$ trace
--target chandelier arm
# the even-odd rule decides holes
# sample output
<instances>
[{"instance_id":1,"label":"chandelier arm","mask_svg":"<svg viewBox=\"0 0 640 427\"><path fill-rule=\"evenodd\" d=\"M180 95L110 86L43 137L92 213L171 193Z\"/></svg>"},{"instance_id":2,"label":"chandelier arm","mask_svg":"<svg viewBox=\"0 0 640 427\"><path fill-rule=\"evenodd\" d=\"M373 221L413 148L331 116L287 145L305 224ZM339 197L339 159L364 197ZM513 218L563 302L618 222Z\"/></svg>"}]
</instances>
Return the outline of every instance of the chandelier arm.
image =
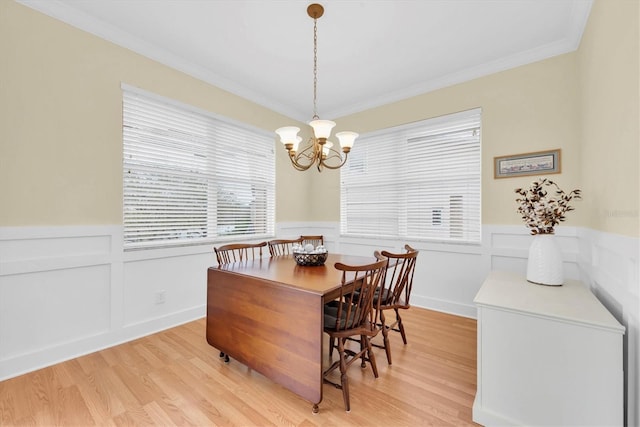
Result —
<instances>
[{"instance_id":1,"label":"chandelier arm","mask_svg":"<svg viewBox=\"0 0 640 427\"><path fill-rule=\"evenodd\" d=\"M294 168L300 171L305 171L309 169L314 163L315 162L311 162L307 164L303 164L298 161L298 156L294 155L295 154L290 154L289 158Z\"/></svg>"},{"instance_id":2,"label":"chandelier arm","mask_svg":"<svg viewBox=\"0 0 640 427\"><path fill-rule=\"evenodd\" d=\"M296 160L295 161L292 155L290 158L293 168L299 171L305 171L309 169L314 163L310 163L307 165L303 165L299 164Z\"/></svg>"},{"instance_id":3,"label":"chandelier arm","mask_svg":"<svg viewBox=\"0 0 640 427\"><path fill-rule=\"evenodd\" d=\"M297 153L289 152L289 155L291 162L297 170L302 171L308 170L312 166L316 163L316 159L317 157L316 152L314 149L314 143L306 147L301 151ZM304 159L306 162L299 162Z\"/></svg>"},{"instance_id":4,"label":"chandelier arm","mask_svg":"<svg viewBox=\"0 0 640 427\"><path fill-rule=\"evenodd\" d=\"M324 160L336 157L341 159L342 161L342 154L343 156L344 152L341 153L334 148L330 148L329 151L330 155L327 155Z\"/></svg>"},{"instance_id":5,"label":"chandelier arm","mask_svg":"<svg viewBox=\"0 0 640 427\"><path fill-rule=\"evenodd\" d=\"M317 148L315 147L315 143L312 142L312 144L306 147L296 155L296 158L303 158L303 157L307 159L312 163L316 160L317 156Z\"/></svg>"},{"instance_id":6,"label":"chandelier arm","mask_svg":"<svg viewBox=\"0 0 640 427\"><path fill-rule=\"evenodd\" d=\"M342 167L346 162L347 161L348 153L346 153L345 152L344 157L339 165L331 166L333 165L328 165L325 161L321 159L318 169L320 170L320 165L327 168L328 169L338 169Z\"/></svg>"},{"instance_id":7,"label":"chandelier arm","mask_svg":"<svg viewBox=\"0 0 640 427\"><path fill-rule=\"evenodd\" d=\"M320 158L319 161L320 165L329 169L337 169L341 167L346 163L347 155L348 153L341 153L333 148L329 148L329 154ZM335 158L335 159L339 159L339 164L330 164L329 161ZM343 155L344 154L344 158Z\"/></svg>"}]
</instances>

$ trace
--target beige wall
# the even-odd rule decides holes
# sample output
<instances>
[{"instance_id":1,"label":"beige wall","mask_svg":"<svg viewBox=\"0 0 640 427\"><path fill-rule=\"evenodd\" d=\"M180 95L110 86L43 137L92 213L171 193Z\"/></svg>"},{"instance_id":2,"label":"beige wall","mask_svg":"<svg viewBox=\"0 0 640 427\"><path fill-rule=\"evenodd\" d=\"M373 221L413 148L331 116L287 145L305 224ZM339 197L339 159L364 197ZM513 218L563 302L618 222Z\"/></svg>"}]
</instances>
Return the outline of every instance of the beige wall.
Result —
<instances>
[{"instance_id":1,"label":"beige wall","mask_svg":"<svg viewBox=\"0 0 640 427\"><path fill-rule=\"evenodd\" d=\"M578 136L579 121L577 99L576 64L575 54L567 54L529 65L502 72L339 119L340 126L366 132L478 107L482 107L482 223L487 224L522 224L516 210L514 189L529 184L534 177L526 177L493 179L493 157L498 156L560 148L562 152L562 174L550 175L564 188L569 190L580 186L580 142ZM585 212L578 204L577 211L569 214L567 224L584 225ZM340 208L330 205L334 210L326 212L326 219L337 220Z\"/></svg>"},{"instance_id":2,"label":"beige wall","mask_svg":"<svg viewBox=\"0 0 640 427\"><path fill-rule=\"evenodd\" d=\"M125 49L112 44L12 1L2 0L0 4L0 152L0 226L122 224L122 105L121 82L190 104L270 131L292 120ZM308 203L289 203L292 194L305 194L306 180L291 179L291 171L280 166L287 159L282 148L276 145L274 132L274 145L278 150L278 187L284 189L277 195L278 221L306 218Z\"/></svg>"},{"instance_id":3,"label":"beige wall","mask_svg":"<svg viewBox=\"0 0 640 427\"><path fill-rule=\"evenodd\" d=\"M582 114L581 129L581 154L583 169L581 184L585 193L584 205L589 214L588 225L594 229L631 236L639 237L640 159L639 66L640 38L639 27L640 3L636 0L623 0L609 1L599 0L594 3L578 54Z\"/></svg>"},{"instance_id":4,"label":"beige wall","mask_svg":"<svg viewBox=\"0 0 640 427\"><path fill-rule=\"evenodd\" d=\"M314 220L310 217L311 207L311 201L314 196L309 189L311 177L318 174L314 168L304 172L298 171L292 167L287 152L277 136L276 137L276 184L277 188L276 193L276 221L281 222L309 221ZM297 126L301 128L300 136L305 140L310 136L310 128L303 123L298 123ZM291 119L287 121L281 121L274 129L281 126L296 125ZM280 236L283 237L296 237L294 236Z\"/></svg>"},{"instance_id":5,"label":"beige wall","mask_svg":"<svg viewBox=\"0 0 640 427\"><path fill-rule=\"evenodd\" d=\"M11 1L0 1L0 77L0 178L0 226L49 225L121 224L122 190L121 165L121 81L270 131L292 120ZM599 1L595 3L580 51L491 75L339 119L336 130L352 129L362 133L477 107L483 108L483 204L483 224L522 224L515 211L514 188L528 184L533 177L493 179L493 156L561 148L563 173L550 176L566 189L583 188L585 197L568 216L567 225L586 226L621 234L638 236L638 2L634 0ZM289 166L285 150L275 141L277 157L277 221L337 221L339 217L339 171L298 172Z\"/></svg>"},{"instance_id":6,"label":"beige wall","mask_svg":"<svg viewBox=\"0 0 640 427\"><path fill-rule=\"evenodd\" d=\"M336 120L341 127L353 129L362 133L477 107L483 109L482 158L482 220L483 224L522 224L516 212L513 189L528 184L534 177L493 179L493 156L560 148L562 152L562 174L548 175L567 191L576 188L583 189L583 200L573 202L576 211L569 213L565 224L593 228L601 231L639 237L640 160L639 67L639 4L638 0L595 0L579 51L491 75ZM319 219L339 220L339 183L337 174L328 174L315 180L311 185L331 203L313 202L315 212L323 212Z\"/></svg>"}]
</instances>

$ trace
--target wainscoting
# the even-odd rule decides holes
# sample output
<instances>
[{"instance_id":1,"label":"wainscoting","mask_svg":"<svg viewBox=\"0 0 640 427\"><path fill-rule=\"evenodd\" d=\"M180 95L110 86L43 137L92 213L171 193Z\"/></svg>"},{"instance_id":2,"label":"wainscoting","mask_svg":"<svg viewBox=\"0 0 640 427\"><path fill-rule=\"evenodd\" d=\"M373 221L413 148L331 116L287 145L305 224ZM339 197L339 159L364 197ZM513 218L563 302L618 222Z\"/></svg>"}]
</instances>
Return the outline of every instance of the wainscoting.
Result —
<instances>
[{"instance_id":1,"label":"wainscoting","mask_svg":"<svg viewBox=\"0 0 640 427\"><path fill-rule=\"evenodd\" d=\"M211 245L166 249L123 252L122 226L46 227L0 227L0 380L9 378L199 318L206 314L206 268L216 263ZM413 305L473 318L477 316L473 300L484 279L491 270L506 270L525 274L530 237L525 226L484 225L482 244L467 245L375 239L340 238L338 223L278 223L276 236L284 238L307 234L323 234L328 251L369 255L376 249L400 251L405 242L420 250L412 298ZM563 254L565 277L584 281L627 330L624 338L627 415L628 425L639 425L638 404L639 393L638 372L640 348L639 330L640 292L638 239L562 225L557 231Z\"/></svg>"},{"instance_id":2,"label":"wainscoting","mask_svg":"<svg viewBox=\"0 0 640 427\"><path fill-rule=\"evenodd\" d=\"M0 380L14 376L139 337L202 317L205 313L206 285L206 268L215 263L211 245L161 250L122 252L122 226L92 226L87 227L52 227L0 228Z\"/></svg>"}]
</instances>

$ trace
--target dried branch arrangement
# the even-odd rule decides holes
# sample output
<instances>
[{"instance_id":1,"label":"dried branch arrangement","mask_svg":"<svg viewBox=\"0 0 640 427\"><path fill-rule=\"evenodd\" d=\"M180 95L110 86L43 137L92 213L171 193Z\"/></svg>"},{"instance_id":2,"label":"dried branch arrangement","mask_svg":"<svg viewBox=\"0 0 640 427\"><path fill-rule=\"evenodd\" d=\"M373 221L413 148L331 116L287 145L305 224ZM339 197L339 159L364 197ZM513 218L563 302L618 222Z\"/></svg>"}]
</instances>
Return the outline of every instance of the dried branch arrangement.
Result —
<instances>
[{"instance_id":1,"label":"dried branch arrangement","mask_svg":"<svg viewBox=\"0 0 640 427\"><path fill-rule=\"evenodd\" d=\"M574 199L581 199L581 190L577 189L567 193L563 190L554 182L546 178L542 178L532 182L529 188L518 188L514 191L521 197L515 198L519 205L517 210L520 214L525 223L531 230L531 234L553 234L555 226L564 221L566 213L575 209L569 203Z\"/></svg>"}]
</instances>

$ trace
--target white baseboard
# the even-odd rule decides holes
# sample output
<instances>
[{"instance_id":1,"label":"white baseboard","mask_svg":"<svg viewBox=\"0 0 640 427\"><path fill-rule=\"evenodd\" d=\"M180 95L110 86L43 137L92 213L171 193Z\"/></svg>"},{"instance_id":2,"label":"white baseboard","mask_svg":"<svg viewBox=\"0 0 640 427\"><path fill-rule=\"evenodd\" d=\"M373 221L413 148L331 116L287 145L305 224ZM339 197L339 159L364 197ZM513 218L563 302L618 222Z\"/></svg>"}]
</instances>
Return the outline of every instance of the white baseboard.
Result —
<instances>
[{"instance_id":1,"label":"white baseboard","mask_svg":"<svg viewBox=\"0 0 640 427\"><path fill-rule=\"evenodd\" d=\"M182 312L170 314L159 318L146 321L114 331L109 331L67 342L61 342L52 346L38 349L34 351L19 355L0 361L0 381L72 359L139 338L204 317L206 313L206 306L202 305Z\"/></svg>"},{"instance_id":2,"label":"white baseboard","mask_svg":"<svg viewBox=\"0 0 640 427\"><path fill-rule=\"evenodd\" d=\"M412 298L412 305L418 307L425 308L441 312L469 318L476 320L477 314L475 305L464 304L432 298L417 296Z\"/></svg>"}]
</instances>

